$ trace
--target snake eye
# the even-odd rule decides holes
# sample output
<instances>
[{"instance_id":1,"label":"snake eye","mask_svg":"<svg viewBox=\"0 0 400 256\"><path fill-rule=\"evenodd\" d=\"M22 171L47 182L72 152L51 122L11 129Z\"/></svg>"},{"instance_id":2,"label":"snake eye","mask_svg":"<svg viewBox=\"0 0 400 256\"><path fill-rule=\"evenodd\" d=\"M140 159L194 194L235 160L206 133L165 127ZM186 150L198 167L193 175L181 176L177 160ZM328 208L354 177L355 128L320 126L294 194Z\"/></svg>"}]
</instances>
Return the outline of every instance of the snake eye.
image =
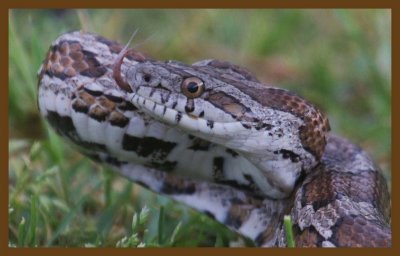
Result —
<instances>
[{"instance_id":1,"label":"snake eye","mask_svg":"<svg viewBox=\"0 0 400 256\"><path fill-rule=\"evenodd\" d=\"M196 77L189 77L191 78L187 78L182 82L181 87L182 92L186 97L191 98L196 98L200 96L203 93L204 89L204 85L203 81Z\"/></svg>"}]
</instances>

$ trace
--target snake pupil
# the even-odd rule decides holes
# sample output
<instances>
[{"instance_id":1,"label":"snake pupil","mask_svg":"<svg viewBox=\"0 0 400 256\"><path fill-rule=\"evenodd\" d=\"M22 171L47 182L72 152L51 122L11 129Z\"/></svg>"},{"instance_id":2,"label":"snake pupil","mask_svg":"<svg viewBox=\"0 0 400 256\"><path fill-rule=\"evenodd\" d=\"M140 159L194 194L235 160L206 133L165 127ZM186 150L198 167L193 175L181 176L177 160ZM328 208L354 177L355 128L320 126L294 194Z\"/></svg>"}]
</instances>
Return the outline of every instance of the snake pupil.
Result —
<instances>
[{"instance_id":1,"label":"snake pupil","mask_svg":"<svg viewBox=\"0 0 400 256\"><path fill-rule=\"evenodd\" d=\"M191 93L196 93L199 88L198 84L195 82L189 82L187 86L187 90Z\"/></svg>"}]
</instances>

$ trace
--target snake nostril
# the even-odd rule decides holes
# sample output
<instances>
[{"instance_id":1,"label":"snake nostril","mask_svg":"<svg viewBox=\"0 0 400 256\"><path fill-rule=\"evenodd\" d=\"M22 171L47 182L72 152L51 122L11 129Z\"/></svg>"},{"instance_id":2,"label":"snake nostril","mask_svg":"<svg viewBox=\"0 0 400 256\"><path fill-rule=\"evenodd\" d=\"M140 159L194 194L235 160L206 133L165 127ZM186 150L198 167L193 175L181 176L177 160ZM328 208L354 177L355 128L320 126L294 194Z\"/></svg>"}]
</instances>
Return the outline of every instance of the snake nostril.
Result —
<instances>
[{"instance_id":1,"label":"snake nostril","mask_svg":"<svg viewBox=\"0 0 400 256\"><path fill-rule=\"evenodd\" d=\"M149 74L145 74L143 77L144 81L148 83L148 81L149 83L151 79L151 75Z\"/></svg>"}]
</instances>

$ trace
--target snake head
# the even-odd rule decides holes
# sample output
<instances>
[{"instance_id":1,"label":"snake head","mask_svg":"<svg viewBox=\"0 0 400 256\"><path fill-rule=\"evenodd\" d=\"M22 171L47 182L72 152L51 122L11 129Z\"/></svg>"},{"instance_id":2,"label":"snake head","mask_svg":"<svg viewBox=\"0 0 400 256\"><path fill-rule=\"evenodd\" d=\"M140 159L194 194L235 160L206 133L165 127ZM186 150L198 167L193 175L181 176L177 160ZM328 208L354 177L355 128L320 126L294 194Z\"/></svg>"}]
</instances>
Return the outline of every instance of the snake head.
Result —
<instances>
[{"instance_id":1,"label":"snake head","mask_svg":"<svg viewBox=\"0 0 400 256\"><path fill-rule=\"evenodd\" d=\"M279 187L285 188L283 194L289 194L293 187L302 170L310 170L317 164L323 153L326 145L326 135L329 130L329 123L327 119L314 105L297 95L286 90L262 84L247 71L221 61L207 60L190 65L174 61L160 61L147 60L125 67L124 82L117 82L121 88L130 93L129 97L132 104L154 118L169 125L175 126L184 131L201 138L216 143L240 153L266 173L271 173ZM284 169L290 170L280 175L275 173ZM119 72L121 68L113 70Z\"/></svg>"}]
</instances>

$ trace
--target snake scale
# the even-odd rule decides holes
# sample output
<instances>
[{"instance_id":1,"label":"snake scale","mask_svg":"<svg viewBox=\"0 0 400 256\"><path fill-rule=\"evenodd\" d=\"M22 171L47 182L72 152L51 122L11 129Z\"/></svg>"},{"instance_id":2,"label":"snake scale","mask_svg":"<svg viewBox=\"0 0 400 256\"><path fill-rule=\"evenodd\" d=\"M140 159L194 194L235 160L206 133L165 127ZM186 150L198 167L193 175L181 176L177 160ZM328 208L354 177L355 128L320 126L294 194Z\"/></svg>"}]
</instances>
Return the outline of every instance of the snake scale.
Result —
<instances>
[{"instance_id":1,"label":"snake scale","mask_svg":"<svg viewBox=\"0 0 400 256\"><path fill-rule=\"evenodd\" d=\"M53 42L39 71L38 102L40 112L57 133L77 147L80 152L94 160L112 166L115 171L132 181L160 194L166 195L207 215L235 231L253 240L257 246L287 246L282 216L291 214L296 247L391 247L390 198L386 182L379 169L365 152L345 139L331 134L328 119L311 103L291 92L264 84L244 68L220 60L203 60L190 65L175 61L158 61L145 56L141 53L98 35L79 31L62 34Z\"/></svg>"}]
</instances>

